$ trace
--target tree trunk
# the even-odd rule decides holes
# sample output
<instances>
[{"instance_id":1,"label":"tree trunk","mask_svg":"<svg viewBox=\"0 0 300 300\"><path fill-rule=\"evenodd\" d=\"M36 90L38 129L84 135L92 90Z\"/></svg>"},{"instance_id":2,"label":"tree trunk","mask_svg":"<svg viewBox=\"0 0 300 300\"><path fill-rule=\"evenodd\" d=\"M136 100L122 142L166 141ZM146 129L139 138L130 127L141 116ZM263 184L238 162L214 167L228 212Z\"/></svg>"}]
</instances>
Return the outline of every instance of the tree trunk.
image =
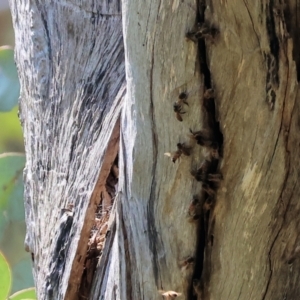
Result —
<instances>
[{"instance_id":1,"label":"tree trunk","mask_svg":"<svg viewBox=\"0 0 300 300\"><path fill-rule=\"evenodd\" d=\"M262 3L243 2L167 1L143 3L139 0L123 1L121 18L121 3L117 0L98 3L91 1L80 3L27 2L11 1L16 37L16 56L21 84L20 115L24 130L27 160L24 178L27 228L26 249L32 253L38 299L158 299L161 295L170 300L180 295L182 299L295 299L300 295L299 273L300 262L299 219L299 154L300 128L298 92L299 56L297 49L299 38L298 20L299 10L294 0L284 5L269 0ZM123 48L122 27L124 36L125 56Z\"/></svg>"}]
</instances>

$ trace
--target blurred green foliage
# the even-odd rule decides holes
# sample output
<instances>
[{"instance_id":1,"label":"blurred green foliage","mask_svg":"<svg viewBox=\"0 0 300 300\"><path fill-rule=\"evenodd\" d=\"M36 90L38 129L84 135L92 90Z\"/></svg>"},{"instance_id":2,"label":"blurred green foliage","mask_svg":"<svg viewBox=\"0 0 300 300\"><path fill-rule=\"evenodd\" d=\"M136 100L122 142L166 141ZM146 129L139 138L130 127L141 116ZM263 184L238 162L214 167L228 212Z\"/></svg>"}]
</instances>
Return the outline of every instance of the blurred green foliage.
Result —
<instances>
[{"instance_id":1,"label":"blurred green foliage","mask_svg":"<svg viewBox=\"0 0 300 300\"><path fill-rule=\"evenodd\" d=\"M1 126L0 137L0 165L0 278L0 300L11 299L36 299L34 288L27 290L22 290L34 286L32 271L30 254L24 251L24 242L26 230L25 219L23 195L23 171L25 164L25 155L20 153L3 153L6 152L24 152L23 139L20 123L17 114L18 109L16 105L19 95L19 84L16 69L13 58L13 50L9 47L0 47L0 122ZM7 298L11 293L16 293L8 298Z\"/></svg>"},{"instance_id":2,"label":"blurred green foliage","mask_svg":"<svg viewBox=\"0 0 300 300\"><path fill-rule=\"evenodd\" d=\"M14 52L12 48L8 46L2 46L0 49L0 111L10 111L17 103L20 92L20 88L17 71L14 60Z\"/></svg>"},{"instance_id":3,"label":"blurred green foliage","mask_svg":"<svg viewBox=\"0 0 300 300\"><path fill-rule=\"evenodd\" d=\"M11 271L8 263L2 253L0 251L0 272L1 276L0 287L0 299L6 299L9 293L11 286Z\"/></svg>"},{"instance_id":4,"label":"blurred green foliage","mask_svg":"<svg viewBox=\"0 0 300 300\"><path fill-rule=\"evenodd\" d=\"M12 47L4 46L0 48L0 124L1 128L0 133L0 300L17 300L26 299L31 300L36 298L33 280L30 254L24 251L24 243L26 227L25 224L22 175L25 162L25 154L5 152L24 152L23 134L17 114L18 110L17 105L20 88L17 74L17 70L14 61L14 56ZM0 45L10 44L14 45L14 34L12 25L10 12L7 6L3 5L0 14Z\"/></svg>"},{"instance_id":5,"label":"blurred green foliage","mask_svg":"<svg viewBox=\"0 0 300 300\"><path fill-rule=\"evenodd\" d=\"M0 135L0 153L9 152L24 152L24 148L22 128L21 128L17 113L19 108L15 107L9 112L0 112L0 122L1 126Z\"/></svg>"},{"instance_id":6,"label":"blurred green foliage","mask_svg":"<svg viewBox=\"0 0 300 300\"><path fill-rule=\"evenodd\" d=\"M10 46L2 46L0 49L0 122L1 126L0 137L0 153L7 152L24 152L22 132L17 114L17 109L16 104L18 103L18 99L20 91L19 82L17 74L17 71L14 60L14 53Z\"/></svg>"},{"instance_id":7,"label":"blurred green foliage","mask_svg":"<svg viewBox=\"0 0 300 300\"><path fill-rule=\"evenodd\" d=\"M7 299L9 300L34 300L36 299L36 295L35 290L34 288L29 288L31 289L26 289L18 292L12 295Z\"/></svg>"},{"instance_id":8,"label":"blurred green foliage","mask_svg":"<svg viewBox=\"0 0 300 300\"><path fill-rule=\"evenodd\" d=\"M25 163L25 158L24 154L10 153L0 155L0 248L10 266L12 273L12 286L11 291L12 293L25 288L34 286L31 268L30 254L24 251L25 225L23 194L23 185L22 180L23 170Z\"/></svg>"}]
</instances>

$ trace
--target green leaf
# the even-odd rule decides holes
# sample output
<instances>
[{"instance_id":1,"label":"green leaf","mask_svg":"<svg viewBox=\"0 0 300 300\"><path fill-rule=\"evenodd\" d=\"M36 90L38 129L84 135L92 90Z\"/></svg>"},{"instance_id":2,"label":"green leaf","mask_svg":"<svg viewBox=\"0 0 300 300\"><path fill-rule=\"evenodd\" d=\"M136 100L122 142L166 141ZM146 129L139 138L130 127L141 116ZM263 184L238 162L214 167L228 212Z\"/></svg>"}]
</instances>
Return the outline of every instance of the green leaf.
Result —
<instances>
[{"instance_id":1,"label":"green leaf","mask_svg":"<svg viewBox=\"0 0 300 300\"><path fill-rule=\"evenodd\" d=\"M11 276L11 272L8 263L2 253L0 251L0 272L1 276L0 285L0 299L6 299L9 293L11 286L11 280L12 282Z\"/></svg>"},{"instance_id":2,"label":"green leaf","mask_svg":"<svg viewBox=\"0 0 300 300\"><path fill-rule=\"evenodd\" d=\"M7 299L9 300L34 300L38 299L36 297L35 288L30 288L18 292L12 295Z\"/></svg>"},{"instance_id":3,"label":"green leaf","mask_svg":"<svg viewBox=\"0 0 300 300\"><path fill-rule=\"evenodd\" d=\"M0 49L0 111L10 111L18 102L20 91L20 86L17 71L14 60L14 52L12 48L8 46L2 46Z\"/></svg>"},{"instance_id":4,"label":"green leaf","mask_svg":"<svg viewBox=\"0 0 300 300\"><path fill-rule=\"evenodd\" d=\"M23 184L22 180L23 170L25 163L25 158L24 154L11 153L0 155L0 247L11 267L13 280L12 283L12 293L28 287L33 286L33 279L32 275L30 254L24 251L24 247L25 231L26 233L24 206L23 195Z\"/></svg>"},{"instance_id":5,"label":"green leaf","mask_svg":"<svg viewBox=\"0 0 300 300\"><path fill-rule=\"evenodd\" d=\"M2 212L10 208L9 206L12 206L11 212L12 216L9 217L18 220L24 220L24 209L18 209L21 204L23 207L23 192L22 175L25 163L25 157L23 154L11 153L7 154L1 154L0 157L0 209ZM22 202L16 203L15 197L21 197ZM4 214L1 219L8 218ZM0 220L0 233L1 231L1 222ZM1 235L0 238L1 241Z\"/></svg>"},{"instance_id":6,"label":"green leaf","mask_svg":"<svg viewBox=\"0 0 300 300\"><path fill-rule=\"evenodd\" d=\"M11 152L24 152L24 146L22 129L20 124L20 120L18 118L18 107L14 107L10 112L0 112L0 122L1 126L0 135L0 153Z\"/></svg>"}]
</instances>

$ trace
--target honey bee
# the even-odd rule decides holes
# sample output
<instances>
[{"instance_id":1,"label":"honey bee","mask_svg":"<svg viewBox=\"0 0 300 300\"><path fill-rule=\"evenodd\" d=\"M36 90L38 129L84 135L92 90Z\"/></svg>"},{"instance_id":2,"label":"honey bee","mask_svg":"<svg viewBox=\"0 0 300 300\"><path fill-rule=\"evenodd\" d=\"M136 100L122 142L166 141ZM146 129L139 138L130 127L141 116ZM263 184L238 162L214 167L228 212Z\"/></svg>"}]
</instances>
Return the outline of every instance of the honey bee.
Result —
<instances>
[{"instance_id":1,"label":"honey bee","mask_svg":"<svg viewBox=\"0 0 300 300\"><path fill-rule=\"evenodd\" d=\"M215 97L214 92L215 91L211 88L207 89L206 89L203 96L205 99L211 99Z\"/></svg>"},{"instance_id":2,"label":"honey bee","mask_svg":"<svg viewBox=\"0 0 300 300\"><path fill-rule=\"evenodd\" d=\"M194 257L188 257L188 258L184 260L179 262L179 266L181 267L181 271L185 271L191 267L194 263L195 261Z\"/></svg>"},{"instance_id":3,"label":"honey bee","mask_svg":"<svg viewBox=\"0 0 300 300\"><path fill-rule=\"evenodd\" d=\"M177 120L179 120L181 123L183 119L181 115L187 113L183 111L182 110L182 105L185 104L188 106L187 97L188 99L188 94L185 92L181 92L179 95L178 99L173 105L173 109L175 113Z\"/></svg>"},{"instance_id":4,"label":"honey bee","mask_svg":"<svg viewBox=\"0 0 300 300\"><path fill-rule=\"evenodd\" d=\"M184 143L177 143L178 152L179 151L183 152L181 153L187 156L190 156L192 147L187 145Z\"/></svg>"},{"instance_id":5,"label":"honey bee","mask_svg":"<svg viewBox=\"0 0 300 300\"><path fill-rule=\"evenodd\" d=\"M208 130L202 130L193 132L190 128L190 138L194 139L199 145L213 149L218 149L218 143L216 139L214 137L212 132Z\"/></svg>"},{"instance_id":6,"label":"honey bee","mask_svg":"<svg viewBox=\"0 0 300 300\"><path fill-rule=\"evenodd\" d=\"M203 183L202 186L202 190L207 193L210 198L214 199L216 194L215 190L208 184L207 183Z\"/></svg>"},{"instance_id":7,"label":"honey bee","mask_svg":"<svg viewBox=\"0 0 300 300\"><path fill-rule=\"evenodd\" d=\"M199 168L199 169L191 171L192 176L194 176L197 181L201 181L205 183L210 182L212 182L219 183L223 178L222 174L218 173L208 173L211 162L207 160L204 160L204 161Z\"/></svg>"},{"instance_id":8,"label":"honey bee","mask_svg":"<svg viewBox=\"0 0 300 300\"><path fill-rule=\"evenodd\" d=\"M222 180L222 176L220 173L216 173L212 172L212 162L206 159L205 159L197 170L193 170L191 171L191 175L198 181L202 181L203 183L214 182L218 183L219 182Z\"/></svg>"},{"instance_id":9,"label":"honey bee","mask_svg":"<svg viewBox=\"0 0 300 300\"><path fill-rule=\"evenodd\" d=\"M202 285L200 280L198 279L194 279L193 282L193 288L194 296L197 296L197 300L203 299L202 298Z\"/></svg>"},{"instance_id":10,"label":"honey bee","mask_svg":"<svg viewBox=\"0 0 300 300\"><path fill-rule=\"evenodd\" d=\"M208 174L208 181L212 182L219 183L223 178L222 174L218 173L210 173L212 174Z\"/></svg>"},{"instance_id":11,"label":"honey bee","mask_svg":"<svg viewBox=\"0 0 300 300\"><path fill-rule=\"evenodd\" d=\"M187 100L188 96L187 92L183 91L185 92L181 92L179 95L179 97L177 98L180 100L176 102L181 102L187 105L188 106L189 106Z\"/></svg>"},{"instance_id":12,"label":"honey bee","mask_svg":"<svg viewBox=\"0 0 300 300\"><path fill-rule=\"evenodd\" d=\"M196 26L194 26L193 30L186 33L186 37L196 43L198 40L203 39L208 39L213 40L216 35L218 34L218 30L215 28L211 26L210 26L206 23L197 23Z\"/></svg>"},{"instance_id":13,"label":"honey bee","mask_svg":"<svg viewBox=\"0 0 300 300\"><path fill-rule=\"evenodd\" d=\"M178 121L182 122L183 120L181 115L187 113L183 111L182 110L182 105L177 102L176 101L173 105L173 109L175 113L175 115Z\"/></svg>"},{"instance_id":14,"label":"honey bee","mask_svg":"<svg viewBox=\"0 0 300 300\"><path fill-rule=\"evenodd\" d=\"M198 181L207 182L208 180L208 173L211 166L211 162L210 161L205 159L201 164L199 168L197 170L193 170L191 171L191 175Z\"/></svg>"},{"instance_id":15,"label":"honey bee","mask_svg":"<svg viewBox=\"0 0 300 300\"><path fill-rule=\"evenodd\" d=\"M211 210L214 204L214 199L209 196L210 197L207 197L203 205L203 209L204 211L208 211Z\"/></svg>"},{"instance_id":16,"label":"honey bee","mask_svg":"<svg viewBox=\"0 0 300 300\"><path fill-rule=\"evenodd\" d=\"M189 206L188 210L188 214L192 221L198 220L201 215L202 211L202 203L203 201L196 196L194 196Z\"/></svg>"},{"instance_id":17,"label":"honey bee","mask_svg":"<svg viewBox=\"0 0 300 300\"><path fill-rule=\"evenodd\" d=\"M165 297L167 300L171 300L176 298L182 295L182 293L180 293L173 291L167 291L159 290L159 291L163 297Z\"/></svg>"},{"instance_id":18,"label":"honey bee","mask_svg":"<svg viewBox=\"0 0 300 300\"><path fill-rule=\"evenodd\" d=\"M172 162L174 163L180 158L182 154L188 156L192 153L191 152L192 147L185 145L185 143L177 143L177 151L171 153L167 152L163 154L170 157L171 157Z\"/></svg>"}]
</instances>

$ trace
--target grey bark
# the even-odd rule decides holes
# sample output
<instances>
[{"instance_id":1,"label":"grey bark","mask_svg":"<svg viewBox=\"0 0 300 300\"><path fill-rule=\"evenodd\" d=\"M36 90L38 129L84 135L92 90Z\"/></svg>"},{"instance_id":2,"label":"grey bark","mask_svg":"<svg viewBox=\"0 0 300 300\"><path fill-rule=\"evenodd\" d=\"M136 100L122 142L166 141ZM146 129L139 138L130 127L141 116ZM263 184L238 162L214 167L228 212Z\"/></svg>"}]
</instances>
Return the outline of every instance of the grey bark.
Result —
<instances>
[{"instance_id":1,"label":"grey bark","mask_svg":"<svg viewBox=\"0 0 300 300\"><path fill-rule=\"evenodd\" d=\"M88 245L98 203L105 200L105 184L119 150L119 179L117 192L107 225L106 240L93 277L87 284L91 288L90 299L157 299L166 291L180 292L183 299L297 299L300 292L299 277L299 171L299 99L298 92L299 56L296 50L299 45L298 7L295 1L289 1L284 5L270 1L260 3L240 2L148 1L131 0L122 2L123 22L119 2L83 3L23 2L11 1L16 37L16 56L22 88L20 106L26 146L25 197L27 228L26 248L34 254L34 272L39 299L82 299L82 275L87 268ZM219 167L223 177L215 197L215 204L200 216L200 222L189 222L188 211L193 195L201 194L201 184L191 177L190 172L209 154L198 145L194 145L191 156L182 158L174 164L163 153L176 151L176 143L191 143L188 136L189 129L199 130L206 124L203 109L203 92L211 85L214 89L217 118L224 140ZM197 44L185 38L185 34L204 16L208 24L217 28L220 34ZM188 93L188 106L184 105L183 123L177 120L173 111L173 103L184 90ZM196 264L183 268L181 263L189 257L194 257ZM193 294L192 282L198 282L197 296ZM122 25L123 29L126 63L123 52ZM123 106L119 129L118 120ZM124 101L126 72L126 97Z\"/></svg>"},{"instance_id":2,"label":"grey bark","mask_svg":"<svg viewBox=\"0 0 300 300\"><path fill-rule=\"evenodd\" d=\"M99 191L103 185L103 180L115 158L111 156L118 144L119 129L117 125L125 93L124 53L121 20L121 9L119 1L98 3L92 1L81 3L42 1L11 2L11 6L16 35L16 57L21 83L20 117L24 130L25 144L27 161L24 173L27 234L25 244L26 249L32 253L35 282L39 299L72 299L77 297L84 265L88 242L95 217L96 206L101 202Z\"/></svg>"}]
</instances>

